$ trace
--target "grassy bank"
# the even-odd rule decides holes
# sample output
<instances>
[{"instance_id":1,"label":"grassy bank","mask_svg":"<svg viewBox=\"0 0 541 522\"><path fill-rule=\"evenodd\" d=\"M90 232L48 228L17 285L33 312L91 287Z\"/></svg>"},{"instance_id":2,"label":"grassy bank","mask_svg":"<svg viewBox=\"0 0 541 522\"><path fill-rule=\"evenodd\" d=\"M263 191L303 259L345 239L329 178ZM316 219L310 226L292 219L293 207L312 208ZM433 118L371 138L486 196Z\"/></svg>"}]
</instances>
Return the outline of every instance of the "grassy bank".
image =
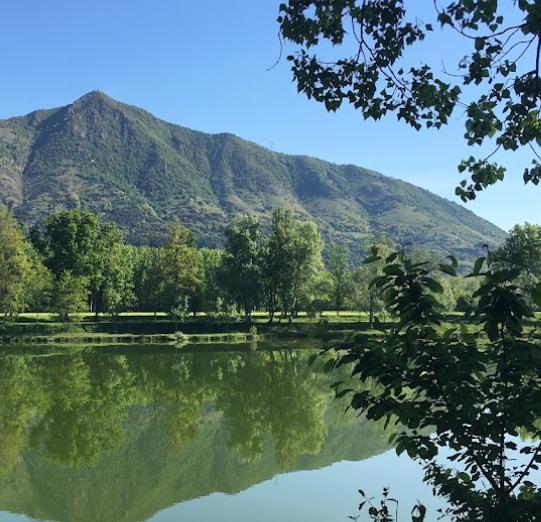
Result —
<instances>
[{"instance_id":1,"label":"grassy bank","mask_svg":"<svg viewBox=\"0 0 541 522\"><path fill-rule=\"evenodd\" d=\"M114 318L87 314L80 315L69 322L59 322L54 315L47 313L20 314L14 321L0 325L0 344L71 344L75 343L102 344L162 344L181 343L181 338L190 343L249 342L253 333L242 318L213 318L200 314L179 320L172 320L165 314L158 314L156 318L150 313L124 314ZM339 315L328 312L316 318L303 313L299 314L291 323L277 320L268 325L266 314L254 314L253 323L258 335L276 338L324 338L341 337L352 331L365 331L369 329L368 316L354 312L343 312Z\"/></svg>"},{"instance_id":2,"label":"grassy bank","mask_svg":"<svg viewBox=\"0 0 541 522\"><path fill-rule=\"evenodd\" d=\"M81 315L69 322L59 322L54 315L46 313L34 314L20 314L13 322L0 324L0 344L163 344L241 342L249 342L253 333L242 318L221 318L209 317L203 314L187 317L182 320L172 320L165 314L158 314L156 318L150 313L128 313L112 318L107 316ZM379 334L371 328L367 315L359 312L345 311L339 315L334 312L327 312L316 318L302 312L290 322L277 320L269 324L265 313L254 314L253 323L258 335L271 338L321 339L327 341L334 339L339 340L353 333ZM458 314L449 314L444 328L464 318ZM379 325L389 327L392 322ZM471 324L467 328L475 330L475 326Z\"/></svg>"},{"instance_id":3,"label":"grassy bank","mask_svg":"<svg viewBox=\"0 0 541 522\"><path fill-rule=\"evenodd\" d=\"M69 322L60 322L54 315L47 313L20 314L14 321L0 324L0 335L50 335L103 334L164 335L180 331L190 334L248 331L249 327L243 318L223 318L209 317L204 314L186 317L182 320L172 320L165 314L158 314L155 319L153 314L141 313L133 313L121 314L117 317L101 316L96 317L92 314L81 314ZM292 322L275 320L272 324L268 324L267 315L263 313L253 315L252 321L258 330L264 331L287 332L300 331L311 327L315 329L323 325L339 330L350 329L364 329L368 324L368 316L357 312L343 312L339 315L329 312L315 318L301 312Z\"/></svg>"}]
</instances>

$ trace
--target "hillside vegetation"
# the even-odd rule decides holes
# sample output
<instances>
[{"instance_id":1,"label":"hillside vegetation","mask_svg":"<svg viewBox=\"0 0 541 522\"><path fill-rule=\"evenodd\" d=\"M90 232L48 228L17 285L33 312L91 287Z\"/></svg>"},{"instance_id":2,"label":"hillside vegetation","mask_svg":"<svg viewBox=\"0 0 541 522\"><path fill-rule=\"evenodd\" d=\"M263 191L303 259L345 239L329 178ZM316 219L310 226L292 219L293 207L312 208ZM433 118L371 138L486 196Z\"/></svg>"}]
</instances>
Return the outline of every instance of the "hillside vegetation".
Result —
<instances>
[{"instance_id":1,"label":"hillside vegetation","mask_svg":"<svg viewBox=\"0 0 541 522\"><path fill-rule=\"evenodd\" d=\"M384 233L399 243L412 243L441 254L454 253L462 257L473 257L484 243L496 246L505 236L500 229L460 206L413 185L352 165L338 165L308 157L276 153L230 134L205 134L165 122L138 108L120 103L99 92L91 92L70 105L56 109L37 111L26 116L0 121L0 201L14 210L18 218L28 225L38 223L48 214L60 209L80 206L118 224L126 233L128 240L136 244L150 243L163 237L170 222L177 220L195 232L201 245L216 246L222 244L224 228L234 215L247 212L259 215L265 225L272 210L278 207L289 208L300 218L314 220L327 241L348 243L355 257L364 252L370 237Z\"/></svg>"}]
</instances>

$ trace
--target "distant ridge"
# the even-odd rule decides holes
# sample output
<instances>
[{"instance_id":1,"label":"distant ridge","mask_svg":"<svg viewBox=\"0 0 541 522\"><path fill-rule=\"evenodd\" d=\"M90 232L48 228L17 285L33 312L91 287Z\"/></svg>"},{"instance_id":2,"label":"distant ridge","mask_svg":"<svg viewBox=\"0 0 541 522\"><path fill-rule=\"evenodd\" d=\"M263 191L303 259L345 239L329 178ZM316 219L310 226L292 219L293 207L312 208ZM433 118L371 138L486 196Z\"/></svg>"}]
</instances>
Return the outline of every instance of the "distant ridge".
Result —
<instances>
[{"instance_id":1,"label":"distant ridge","mask_svg":"<svg viewBox=\"0 0 541 522\"><path fill-rule=\"evenodd\" d=\"M138 245L162 238L171 221L177 220L194 231L201 245L216 246L221 245L224 227L236 215L242 213L259 214L265 223L271 211L277 207L290 208L299 218L316 220L326 241L346 242L357 257L364 251L369 237L383 232L399 243L411 243L439 254L453 253L465 258L476 255L483 244L496 245L506 236L503 231L459 205L411 184L353 165L338 165L314 158L277 153L230 134L207 134L165 122L139 108L118 102L99 91L92 91L66 107L36 111L24 116L0 121L0 202L12 208L19 219L28 225L38 223L48 214L56 210L80 206L118 224L126 233L128 240Z\"/></svg>"}]
</instances>

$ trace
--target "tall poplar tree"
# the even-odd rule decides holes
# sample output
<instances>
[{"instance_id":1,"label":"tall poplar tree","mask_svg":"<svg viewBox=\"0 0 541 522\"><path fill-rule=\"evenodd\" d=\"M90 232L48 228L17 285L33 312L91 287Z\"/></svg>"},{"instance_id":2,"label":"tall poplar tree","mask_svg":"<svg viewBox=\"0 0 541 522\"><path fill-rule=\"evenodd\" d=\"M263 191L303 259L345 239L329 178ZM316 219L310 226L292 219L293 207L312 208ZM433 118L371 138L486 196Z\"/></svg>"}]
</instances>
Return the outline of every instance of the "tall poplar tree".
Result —
<instances>
[{"instance_id":1,"label":"tall poplar tree","mask_svg":"<svg viewBox=\"0 0 541 522\"><path fill-rule=\"evenodd\" d=\"M168 310L177 309L186 310L190 307L192 299L202 287L204 275L201 256L195 245L193 233L177 223L173 223L170 228L167 241L160 254L160 272L163 283L162 303Z\"/></svg>"},{"instance_id":2,"label":"tall poplar tree","mask_svg":"<svg viewBox=\"0 0 541 522\"><path fill-rule=\"evenodd\" d=\"M226 231L226 242L222 268L222 281L229 296L239 309L244 311L247 322L251 322L251 315L253 311L260 303L261 299L262 283L260 262L261 258L261 230L258 218L247 215L238 217L233 224Z\"/></svg>"}]
</instances>

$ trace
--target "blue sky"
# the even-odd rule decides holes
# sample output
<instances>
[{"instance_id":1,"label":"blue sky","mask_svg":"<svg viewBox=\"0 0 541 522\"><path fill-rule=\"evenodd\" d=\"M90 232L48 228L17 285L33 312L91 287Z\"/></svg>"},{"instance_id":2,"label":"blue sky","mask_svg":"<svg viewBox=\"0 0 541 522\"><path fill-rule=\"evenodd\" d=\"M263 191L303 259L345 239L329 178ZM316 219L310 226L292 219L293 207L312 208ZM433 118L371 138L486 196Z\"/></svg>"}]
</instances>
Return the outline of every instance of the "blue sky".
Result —
<instances>
[{"instance_id":1,"label":"blue sky","mask_svg":"<svg viewBox=\"0 0 541 522\"><path fill-rule=\"evenodd\" d=\"M456 169L457 162L471 153L463 140L463 116L457 113L449 127L440 131L418 133L397 122L393 116L379 123L366 122L352 110L345 109L331 115L320 105L297 94L285 59L270 71L279 54L276 21L279 0L212 0L202 1L174 0L94 0L90 2L67 0L5 0L0 7L0 64L3 80L0 84L0 118L24 114L36 109L68 104L90 90L99 89L119 100L143 107L163 119L206 132L230 132L281 152L312 155L338 163L352 163L409 181L455 201L454 188L460 177ZM538 212L538 188L524 187L521 180L523 168L531 161L527 153L515 153L500 158L509 168L506 182L484 193L469 208L507 230L516 222L541 222ZM413 58L439 62L442 55L451 63L461 52L460 46L443 34L417 50ZM431 10L426 12L426 19L433 15Z\"/></svg>"}]
</instances>

